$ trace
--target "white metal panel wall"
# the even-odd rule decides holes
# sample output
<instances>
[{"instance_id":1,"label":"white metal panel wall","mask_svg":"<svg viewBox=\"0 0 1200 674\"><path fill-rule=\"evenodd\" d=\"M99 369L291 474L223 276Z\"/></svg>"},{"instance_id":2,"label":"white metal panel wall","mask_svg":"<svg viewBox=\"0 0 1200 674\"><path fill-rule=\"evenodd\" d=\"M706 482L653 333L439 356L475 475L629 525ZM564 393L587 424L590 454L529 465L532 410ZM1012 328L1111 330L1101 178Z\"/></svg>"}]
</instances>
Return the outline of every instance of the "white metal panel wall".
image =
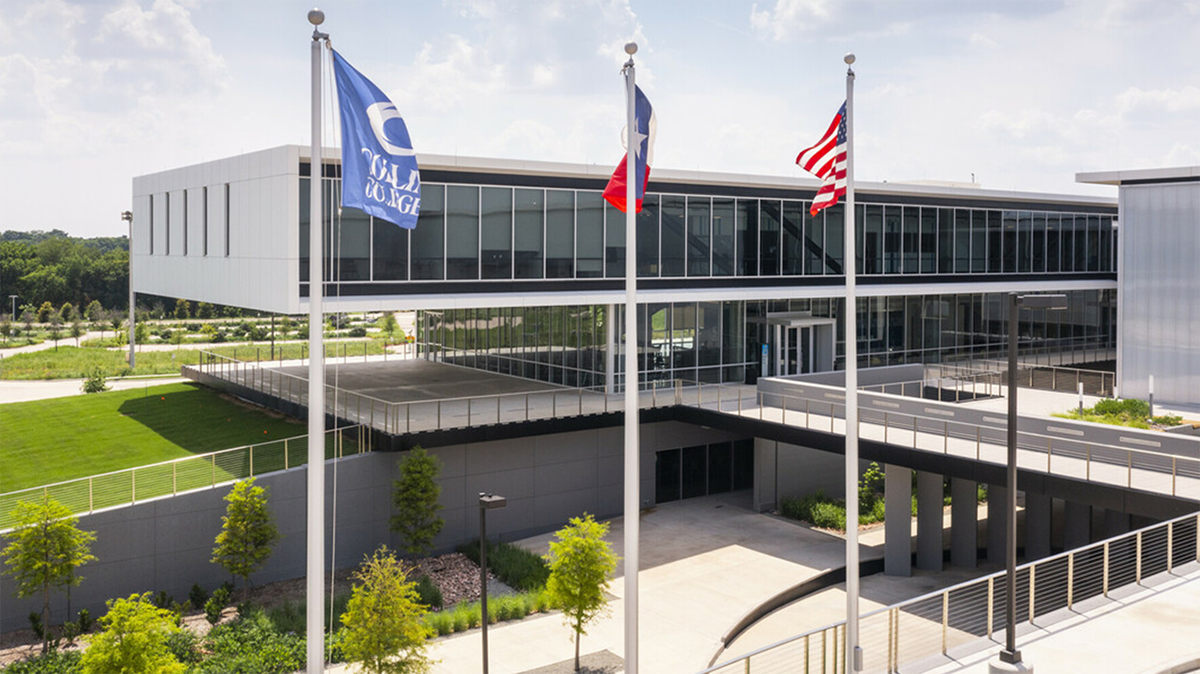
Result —
<instances>
[{"instance_id":1,"label":"white metal panel wall","mask_svg":"<svg viewBox=\"0 0 1200 674\"><path fill-rule=\"evenodd\" d=\"M1147 184L1121 186L1120 245L1122 249L1119 304L1121 313L1119 342L1121 369L1120 391L1124 397L1147 398L1149 376L1153 374L1156 401L1200 405L1200 183Z\"/></svg>"},{"instance_id":2,"label":"white metal panel wall","mask_svg":"<svg viewBox=\"0 0 1200 674\"><path fill-rule=\"evenodd\" d=\"M299 313L298 282L298 189L299 157L297 147L283 147L137 178L134 182L135 227L134 284L136 292L287 313ZM208 186L208 255L204 255L204 188ZM148 239L151 195L153 199L153 251L136 239ZM184 195L187 191L187 252L184 256ZM226 215L225 191L228 184L229 211ZM226 216L229 224L229 239L226 243ZM170 238L168 254L168 211Z\"/></svg>"}]
</instances>

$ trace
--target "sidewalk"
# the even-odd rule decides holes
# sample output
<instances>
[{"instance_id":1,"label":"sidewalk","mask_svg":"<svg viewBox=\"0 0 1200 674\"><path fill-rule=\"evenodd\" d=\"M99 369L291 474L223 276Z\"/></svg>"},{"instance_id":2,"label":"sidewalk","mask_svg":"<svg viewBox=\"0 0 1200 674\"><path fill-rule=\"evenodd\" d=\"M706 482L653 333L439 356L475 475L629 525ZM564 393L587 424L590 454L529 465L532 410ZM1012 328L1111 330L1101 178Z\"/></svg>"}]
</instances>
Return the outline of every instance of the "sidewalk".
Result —
<instances>
[{"instance_id":1,"label":"sidewalk","mask_svg":"<svg viewBox=\"0 0 1200 674\"><path fill-rule=\"evenodd\" d=\"M82 379L62 379L58 380L8 380L0 381L0 404L38 400L78 395L82 394ZM112 390L124 390L190 381L180 376L160 376L132 377L119 379L113 378L106 381Z\"/></svg>"}]
</instances>

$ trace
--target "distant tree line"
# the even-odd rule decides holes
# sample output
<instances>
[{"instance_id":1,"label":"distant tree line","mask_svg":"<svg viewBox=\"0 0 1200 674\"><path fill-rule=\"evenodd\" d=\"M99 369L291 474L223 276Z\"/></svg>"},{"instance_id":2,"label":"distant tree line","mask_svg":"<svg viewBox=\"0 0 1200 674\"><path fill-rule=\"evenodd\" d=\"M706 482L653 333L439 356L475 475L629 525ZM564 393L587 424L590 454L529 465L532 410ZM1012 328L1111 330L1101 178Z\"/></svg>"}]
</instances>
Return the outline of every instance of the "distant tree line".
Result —
<instances>
[{"instance_id":1,"label":"distant tree line","mask_svg":"<svg viewBox=\"0 0 1200 674\"><path fill-rule=\"evenodd\" d=\"M56 307L66 303L85 308L95 299L106 308L128 308L128 237L100 237L87 239L70 236L59 230L26 232L6 231L0 234L0 299L4 309L10 309L8 295L18 295L18 304L38 306L47 301Z\"/></svg>"}]
</instances>

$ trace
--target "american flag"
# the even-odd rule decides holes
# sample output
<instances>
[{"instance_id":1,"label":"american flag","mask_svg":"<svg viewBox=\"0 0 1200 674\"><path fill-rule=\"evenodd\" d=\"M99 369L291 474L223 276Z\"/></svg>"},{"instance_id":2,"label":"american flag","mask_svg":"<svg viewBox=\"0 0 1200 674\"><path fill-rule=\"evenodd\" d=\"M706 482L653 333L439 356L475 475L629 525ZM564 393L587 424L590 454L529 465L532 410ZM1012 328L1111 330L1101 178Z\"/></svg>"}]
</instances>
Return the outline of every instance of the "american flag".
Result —
<instances>
[{"instance_id":1,"label":"american flag","mask_svg":"<svg viewBox=\"0 0 1200 674\"><path fill-rule=\"evenodd\" d=\"M800 152L796 160L797 164L823 181L810 207L810 215L814 216L822 209L837 203L838 198L846 195L847 183L847 139L846 106L844 102L823 137L814 145Z\"/></svg>"}]
</instances>

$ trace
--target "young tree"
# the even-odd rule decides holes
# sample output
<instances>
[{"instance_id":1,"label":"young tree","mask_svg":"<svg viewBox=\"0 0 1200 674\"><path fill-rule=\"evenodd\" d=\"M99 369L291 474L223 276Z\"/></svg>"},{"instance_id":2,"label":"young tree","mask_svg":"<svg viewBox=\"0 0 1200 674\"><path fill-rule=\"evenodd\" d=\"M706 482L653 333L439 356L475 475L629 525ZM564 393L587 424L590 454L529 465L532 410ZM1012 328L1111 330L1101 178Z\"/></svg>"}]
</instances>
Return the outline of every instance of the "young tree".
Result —
<instances>
[{"instance_id":1,"label":"young tree","mask_svg":"<svg viewBox=\"0 0 1200 674\"><path fill-rule=\"evenodd\" d=\"M378 322L380 329L387 335L389 343L392 340L398 328L398 323L393 313L388 311Z\"/></svg>"},{"instance_id":2,"label":"young tree","mask_svg":"<svg viewBox=\"0 0 1200 674\"><path fill-rule=\"evenodd\" d=\"M442 487L436 482L441 466L440 461L418 446L411 450L399 466L400 477L393 482L393 502L395 513L390 520L390 529L400 535L402 542L401 549L408 554L416 557L423 556L431 549L433 540L444 526L444 521L437 513L442 507L438 502Z\"/></svg>"},{"instance_id":3,"label":"young tree","mask_svg":"<svg viewBox=\"0 0 1200 674\"><path fill-rule=\"evenodd\" d=\"M30 332L36 317L35 313L27 308L21 312L20 319L24 326L26 333Z\"/></svg>"},{"instance_id":4,"label":"young tree","mask_svg":"<svg viewBox=\"0 0 1200 674\"><path fill-rule=\"evenodd\" d=\"M124 323L124 315L119 311L114 309L107 312L107 319L111 327L114 331L120 331Z\"/></svg>"},{"instance_id":5,"label":"young tree","mask_svg":"<svg viewBox=\"0 0 1200 674\"><path fill-rule=\"evenodd\" d=\"M609 610L605 593L609 586L611 574L616 570L617 558L604 538L608 531L608 523L597 523L592 516L585 513L584 518L571 518L568 525L555 534L558 540L550 542L550 551L546 558L550 567L550 575L546 585L546 590L550 604L562 609L565 623L575 632L575 672L580 670L580 641L589 623Z\"/></svg>"},{"instance_id":6,"label":"young tree","mask_svg":"<svg viewBox=\"0 0 1200 674\"><path fill-rule=\"evenodd\" d=\"M149 329L146 323L142 322L138 322L134 328L135 336L135 340L137 344L144 344L148 341L150 336Z\"/></svg>"},{"instance_id":7,"label":"young tree","mask_svg":"<svg viewBox=\"0 0 1200 674\"><path fill-rule=\"evenodd\" d=\"M54 348L57 352L57 343L62 337L61 321L58 315L52 315L50 322L49 336L54 342Z\"/></svg>"},{"instance_id":8,"label":"young tree","mask_svg":"<svg viewBox=\"0 0 1200 674\"><path fill-rule=\"evenodd\" d=\"M50 593L53 588L64 588L81 583L82 577L76 574L77 568L96 558L90 554L90 545L95 539L95 533L82 531L77 527L77 520L67 508L52 498L41 504L20 501L12 514L17 526L6 537L10 543L0 553L4 556L6 565L5 573L15 577L17 597L29 597L41 591L43 600L42 625L49 627ZM43 652L48 651L48 628L43 639Z\"/></svg>"},{"instance_id":9,"label":"young tree","mask_svg":"<svg viewBox=\"0 0 1200 674\"><path fill-rule=\"evenodd\" d=\"M55 312L52 304L48 301L44 301L37 310L36 314L37 322L40 323L47 323Z\"/></svg>"},{"instance_id":10,"label":"young tree","mask_svg":"<svg viewBox=\"0 0 1200 674\"><path fill-rule=\"evenodd\" d=\"M196 309L196 317L200 319L210 319L214 317L215 312L212 304L205 302L198 302Z\"/></svg>"},{"instance_id":11,"label":"young tree","mask_svg":"<svg viewBox=\"0 0 1200 674\"><path fill-rule=\"evenodd\" d=\"M432 664L425 652L426 641L433 633L422 619L429 608L419 602L415 581L409 581L401 564L386 546L381 546L355 574L355 584L345 612L341 618L344 627L342 647L348 661L359 663L362 670L374 674L407 674L427 671Z\"/></svg>"},{"instance_id":12,"label":"young tree","mask_svg":"<svg viewBox=\"0 0 1200 674\"><path fill-rule=\"evenodd\" d=\"M11 323L8 319L0 320L0 335L4 336L6 345L9 342L10 338L13 334L13 327Z\"/></svg>"},{"instance_id":13,"label":"young tree","mask_svg":"<svg viewBox=\"0 0 1200 674\"><path fill-rule=\"evenodd\" d=\"M176 301L174 312L174 318L180 320L185 320L191 317L191 311L190 302L185 299L181 298Z\"/></svg>"},{"instance_id":14,"label":"young tree","mask_svg":"<svg viewBox=\"0 0 1200 674\"><path fill-rule=\"evenodd\" d=\"M86 332L82 324L77 320L71 324L70 331L70 336L75 339L76 346L79 346L79 340Z\"/></svg>"},{"instance_id":15,"label":"young tree","mask_svg":"<svg viewBox=\"0 0 1200 674\"><path fill-rule=\"evenodd\" d=\"M103 320L104 312L103 308L99 301L100 300L92 300L87 306L84 312L84 316L86 320L92 323L96 323Z\"/></svg>"},{"instance_id":16,"label":"young tree","mask_svg":"<svg viewBox=\"0 0 1200 674\"><path fill-rule=\"evenodd\" d=\"M156 607L152 602L150 592L142 595L133 594L127 599L108 600L107 604L109 611L99 620L104 630L92 639L80 662L83 674L139 673L144 674L182 674L186 667L176 659L167 644L168 637L179 630L175 623L175 616L171 611Z\"/></svg>"},{"instance_id":17,"label":"young tree","mask_svg":"<svg viewBox=\"0 0 1200 674\"><path fill-rule=\"evenodd\" d=\"M247 584L250 575L264 564L272 553L272 546L280 537L267 504L267 489L254 485L255 477L237 483L226 497L227 513L223 518L223 528L216 538L212 562L219 564L234 576L241 576Z\"/></svg>"},{"instance_id":18,"label":"young tree","mask_svg":"<svg viewBox=\"0 0 1200 674\"><path fill-rule=\"evenodd\" d=\"M75 318L75 311L73 305L67 301L61 307L59 314L60 320L65 323L70 322Z\"/></svg>"}]
</instances>

